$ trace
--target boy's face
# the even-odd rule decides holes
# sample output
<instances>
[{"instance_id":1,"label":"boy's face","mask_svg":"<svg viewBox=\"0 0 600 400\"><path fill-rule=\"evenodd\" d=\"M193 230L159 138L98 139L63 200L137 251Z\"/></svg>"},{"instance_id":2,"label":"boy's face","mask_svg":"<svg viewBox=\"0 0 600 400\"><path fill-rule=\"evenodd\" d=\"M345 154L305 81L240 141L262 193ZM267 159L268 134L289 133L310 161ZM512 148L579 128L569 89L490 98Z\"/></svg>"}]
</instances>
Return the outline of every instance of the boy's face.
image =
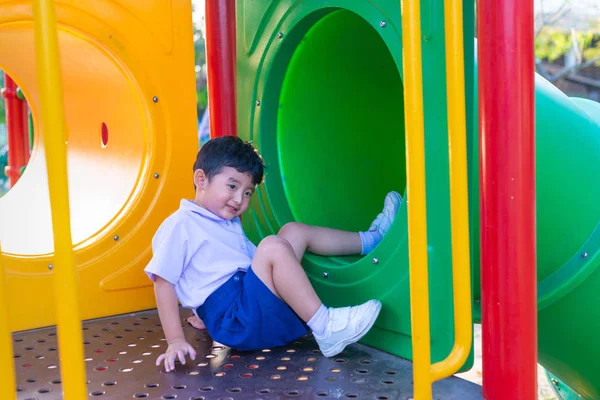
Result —
<instances>
[{"instance_id":1,"label":"boy's face","mask_svg":"<svg viewBox=\"0 0 600 400\"><path fill-rule=\"evenodd\" d=\"M194 182L197 188L195 202L199 205L224 219L230 220L241 215L248 207L250 199L255 189L251 175L247 173L241 173L231 167L223 167L222 171L208 180L203 170L196 170L194 174Z\"/></svg>"}]
</instances>

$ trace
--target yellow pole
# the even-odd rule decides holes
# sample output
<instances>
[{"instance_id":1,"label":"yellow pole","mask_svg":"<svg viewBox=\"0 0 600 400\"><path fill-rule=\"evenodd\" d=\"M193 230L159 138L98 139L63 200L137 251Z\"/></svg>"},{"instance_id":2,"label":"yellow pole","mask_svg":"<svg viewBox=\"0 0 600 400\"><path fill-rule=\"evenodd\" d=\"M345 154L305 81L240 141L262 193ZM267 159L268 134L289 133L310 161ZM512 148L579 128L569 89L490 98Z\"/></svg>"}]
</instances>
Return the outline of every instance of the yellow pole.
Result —
<instances>
[{"instance_id":1,"label":"yellow pole","mask_svg":"<svg viewBox=\"0 0 600 400\"><path fill-rule=\"evenodd\" d=\"M8 312L8 301L5 271L4 266L4 258L0 245L0 372L0 398L9 400L16 398L15 376L14 369L14 363L12 341L9 325Z\"/></svg>"},{"instance_id":2,"label":"yellow pole","mask_svg":"<svg viewBox=\"0 0 600 400\"><path fill-rule=\"evenodd\" d=\"M414 387L414 399L419 400L432 400L430 365L430 332L429 309L427 235L425 174L424 128L423 107L420 8L419 0L402 0L401 4L403 39L403 64L405 88L404 92L406 137L408 230L411 313Z\"/></svg>"},{"instance_id":3,"label":"yellow pole","mask_svg":"<svg viewBox=\"0 0 600 400\"><path fill-rule=\"evenodd\" d=\"M453 288L454 300L455 343L448 357L432 366L432 381L445 378L457 372L467 359L472 345L472 315L470 261L468 204L468 190L466 129L464 77L463 18L462 0L445 0L446 69L447 73L449 144L451 220L452 230Z\"/></svg>"},{"instance_id":4,"label":"yellow pole","mask_svg":"<svg viewBox=\"0 0 600 400\"><path fill-rule=\"evenodd\" d=\"M79 299L71 232L64 119L62 83L59 60L58 37L54 4L53 0L34 0L35 42L36 62L40 101L39 108L43 130L52 217L54 244L54 284L58 326L58 339L63 391L65 400L87 398L82 332L78 303Z\"/></svg>"}]
</instances>

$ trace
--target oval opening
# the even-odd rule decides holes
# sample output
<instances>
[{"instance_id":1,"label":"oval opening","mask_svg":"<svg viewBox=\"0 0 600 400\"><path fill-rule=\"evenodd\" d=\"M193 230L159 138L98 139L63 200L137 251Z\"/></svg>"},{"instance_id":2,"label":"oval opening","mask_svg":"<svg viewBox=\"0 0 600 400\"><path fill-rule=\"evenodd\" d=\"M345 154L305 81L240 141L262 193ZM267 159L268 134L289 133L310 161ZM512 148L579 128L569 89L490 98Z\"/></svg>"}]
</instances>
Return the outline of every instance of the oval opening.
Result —
<instances>
[{"instance_id":1,"label":"oval opening","mask_svg":"<svg viewBox=\"0 0 600 400\"><path fill-rule=\"evenodd\" d=\"M406 186L406 176L403 85L397 64L379 32L360 16L347 10L335 10L305 27L300 22L296 29L306 29L305 34L288 35L289 43L283 45L277 54L285 65L276 110L276 147L275 151L285 197L275 207L289 207L294 221L352 231L366 230L382 208L385 194L393 189L403 194ZM345 257L346 262L356 261L360 256Z\"/></svg>"},{"instance_id":2,"label":"oval opening","mask_svg":"<svg viewBox=\"0 0 600 400\"><path fill-rule=\"evenodd\" d=\"M72 237L74 245L83 247L97 240L105 232L107 227L134 199L144 168L144 154L148 140L147 122L140 101L141 93L132 82L132 76L114 56L96 45L92 38L59 28L58 35L61 46L62 85L64 96L65 138L68 142L67 155ZM22 29L0 30L0 68L11 73L28 96L35 121L35 144L26 172L8 194L0 199L0 237L3 253L16 256L42 257L53 252L53 242L50 205L47 180L45 136L49 128L39 123L40 98L36 81L33 26L28 24ZM20 52L11 52L15 42L19 44ZM115 132L130 132L126 135L116 135ZM19 229L9 228L19 225Z\"/></svg>"},{"instance_id":3,"label":"oval opening","mask_svg":"<svg viewBox=\"0 0 600 400\"><path fill-rule=\"evenodd\" d=\"M101 127L101 142L102 148L104 148L108 145L109 137L109 133L108 128L105 122L102 122Z\"/></svg>"},{"instance_id":4,"label":"oval opening","mask_svg":"<svg viewBox=\"0 0 600 400\"><path fill-rule=\"evenodd\" d=\"M16 185L25 171L31 157L34 129L29 102L15 78L0 70L0 190L0 198L8 193L10 189Z\"/></svg>"}]
</instances>

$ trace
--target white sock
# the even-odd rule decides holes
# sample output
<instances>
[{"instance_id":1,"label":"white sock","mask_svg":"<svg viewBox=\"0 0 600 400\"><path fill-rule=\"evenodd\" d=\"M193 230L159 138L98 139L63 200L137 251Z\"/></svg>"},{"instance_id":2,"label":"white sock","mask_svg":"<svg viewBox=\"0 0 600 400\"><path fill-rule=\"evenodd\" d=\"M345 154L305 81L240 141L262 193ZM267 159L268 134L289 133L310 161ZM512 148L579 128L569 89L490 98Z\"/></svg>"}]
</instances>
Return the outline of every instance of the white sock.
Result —
<instances>
[{"instance_id":1,"label":"white sock","mask_svg":"<svg viewBox=\"0 0 600 400\"><path fill-rule=\"evenodd\" d=\"M365 255L371 252L379 243L383 238L381 234L376 230L372 231L360 232L359 233L361 240L362 248L361 255Z\"/></svg>"},{"instance_id":2,"label":"white sock","mask_svg":"<svg viewBox=\"0 0 600 400\"><path fill-rule=\"evenodd\" d=\"M324 335L329 318L329 313L328 308L321 304L320 308L316 312L313 316L307 323L308 327L313 331L314 335L320 336Z\"/></svg>"},{"instance_id":3,"label":"white sock","mask_svg":"<svg viewBox=\"0 0 600 400\"><path fill-rule=\"evenodd\" d=\"M384 207L381 213L375 218L368 231L359 233L361 240L362 248L361 255L365 255L373 251L383 238L392 224L399 208L402 203L402 198L399 193L392 191L387 194L384 201Z\"/></svg>"}]
</instances>

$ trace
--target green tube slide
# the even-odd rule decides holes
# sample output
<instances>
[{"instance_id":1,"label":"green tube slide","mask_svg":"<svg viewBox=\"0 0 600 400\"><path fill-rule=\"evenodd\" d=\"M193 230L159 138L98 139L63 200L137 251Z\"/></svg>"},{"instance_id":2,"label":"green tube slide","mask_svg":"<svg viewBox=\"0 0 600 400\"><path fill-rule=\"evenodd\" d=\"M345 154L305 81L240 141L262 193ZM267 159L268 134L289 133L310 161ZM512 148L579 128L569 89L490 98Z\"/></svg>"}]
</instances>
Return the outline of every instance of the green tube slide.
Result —
<instances>
[{"instance_id":1,"label":"green tube slide","mask_svg":"<svg viewBox=\"0 0 600 400\"><path fill-rule=\"evenodd\" d=\"M399 1L307 0L301 2L258 0L241 3L237 10L238 94L239 135L255 143L268 165L266 181L253 199L243 226L254 241L278 231L286 222L295 221L349 230L365 230L382 207L385 193L394 189L405 195L406 166L402 66L402 38ZM600 273L596 268L600 262L600 167L600 105L583 99L570 99L539 77L536 82L538 274L539 320L539 360L547 369L584 398L600 398L600 380L596 361L600 356L600 304ZM453 320L445 65L443 10L437 3L423 0L422 5L423 88L425 109L425 135L431 338L433 363L446 357L453 345ZM308 254L302 263L324 303L334 306L354 304L375 297L385 304L375 328L364 338L363 343L408 359L412 359L408 266L406 200L390 230L378 247L369 256L325 257ZM470 217L475 308L479 298L479 213L477 115L473 39L474 13L472 1L464 1L466 78L468 137ZM462 369L472 367L472 355Z\"/></svg>"},{"instance_id":2,"label":"green tube slide","mask_svg":"<svg viewBox=\"0 0 600 400\"><path fill-rule=\"evenodd\" d=\"M538 234L538 297L539 361L551 372L585 398L600 399L600 368L597 360L600 355L600 298L598 294L600 287L600 201L600 167L600 104L583 99L569 99L541 78L537 85L536 126L537 130Z\"/></svg>"}]
</instances>

